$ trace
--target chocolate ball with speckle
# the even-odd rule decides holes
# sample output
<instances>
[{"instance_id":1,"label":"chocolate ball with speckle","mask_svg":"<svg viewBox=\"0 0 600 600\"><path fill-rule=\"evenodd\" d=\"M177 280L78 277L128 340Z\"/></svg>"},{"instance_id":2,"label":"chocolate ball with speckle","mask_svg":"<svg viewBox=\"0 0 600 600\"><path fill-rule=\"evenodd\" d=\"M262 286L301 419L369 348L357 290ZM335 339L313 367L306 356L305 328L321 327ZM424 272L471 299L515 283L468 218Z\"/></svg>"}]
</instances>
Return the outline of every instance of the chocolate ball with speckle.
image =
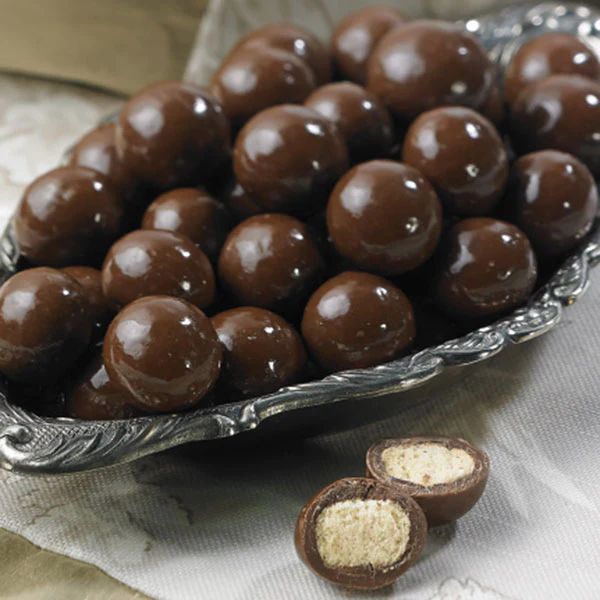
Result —
<instances>
[{"instance_id":1,"label":"chocolate ball with speckle","mask_svg":"<svg viewBox=\"0 0 600 600\"><path fill-rule=\"evenodd\" d=\"M527 235L537 253L543 256L554 256L559 255L575 247L591 229L598 210L598 195L595 182L588 168L574 156L554 150L545 150L521 156L512 166L510 184L506 199L506 208L512 219Z\"/></svg>"},{"instance_id":2,"label":"chocolate ball with speckle","mask_svg":"<svg viewBox=\"0 0 600 600\"><path fill-rule=\"evenodd\" d=\"M410 126L405 137L402 156L404 161L419 170L434 186L449 213L467 216L478 216L490 213L496 205L504 192L508 176L508 159L503 143L494 125L484 117L471 109L463 107L441 107L421 114Z\"/></svg>"},{"instance_id":3,"label":"chocolate ball with speckle","mask_svg":"<svg viewBox=\"0 0 600 600\"><path fill-rule=\"evenodd\" d=\"M419 20L397 27L384 36L371 55L368 66L367 88L379 98L399 121L410 120L422 112L442 105L461 105L479 109L487 99L494 81L495 69L481 43L472 35L464 31L460 26L446 22L430 20Z\"/></svg>"},{"instance_id":4,"label":"chocolate ball with speckle","mask_svg":"<svg viewBox=\"0 0 600 600\"><path fill-rule=\"evenodd\" d=\"M169 230L186 236L190 239L213 261L217 259L224 240L232 225L232 219L224 205L203 189L195 188L177 188L161 195L152 202L145 213L142 222L142 229Z\"/></svg>"},{"instance_id":5,"label":"chocolate ball with speckle","mask_svg":"<svg viewBox=\"0 0 600 600\"><path fill-rule=\"evenodd\" d=\"M305 107L290 105L281 105L264 110L253 117L242 129L236 140L234 151L234 170L236 178L249 196L262 208L269 211L308 214L323 206L332 187L348 166L348 155L343 139L331 122L318 113Z\"/></svg>"},{"instance_id":6,"label":"chocolate ball with speckle","mask_svg":"<svg viewBox=\"0 0 600 600\"><path fill-rule=\"evenodd\" d=\"M593 50L576 36L561 32L553 32L544 34L534 38L522 45L512 58L506 70L504 82L504 91L507 102L512 103L516 100L520 92L530 84L555 74L567 74L578 75L595 80L600 79L600 64Z\"/></svg>"},{"instance_id":7,"label":"chocolate ball with speckle","mask_svg":"<svg viewBox=\"0 0 600 600\"><path fill-rule=\"evenodd\" d=\"M102 276L100 271L94 268L83 266L73 266L62 269L62 271L72 277L81 287L88 304L94 324L95 334L103 334L104 330L113 314L113 309L110 303L104 294L102 288Z\"/></svg>"},{"instance_id":8,"label":"chocolate ball with speckle","mask_svg":"<svg viewBox=\"0 0 600 600\"><path fill-rule=\"evenodd\" d=\"M25 190L13 220L16 239L21 254L32 264L58 267L76 264L95 264L101 261L107 249L121 232L123 217L122 205L115 189L105 176L88 168L71 166L55 169L35 179Z\"/></svg>"},{"instance_id":9,"label":"chocolate ball with speckle","mask_svg":"<svg viewBox=\"0 0 600 600\"><path fill-rule=\"evenodd\" d=\"M66 402L68 415L73 418L85 420L108 420L129 418L135 416L137 412L131 405L132 400L131 395L114 385L107 373L102 360L102 353L98 352L73 382L68 390Z\"/></svg>"},{"instance_id":10,"label":"chocolate ball with speckle","mask_svg":"<svg viewBox=\"0 0 600 600\"><path fill-rule=\"evenodd\" d=\"M412 306L403 292L384 278L363 272L345 272L328 280L315 291L306 306L302 322L302 334L310 352L321 367L329 372L358 368L365 368L381 364L398 357L410 347L415 337L415 324Z\"/></svg>"},{"instance_id":11,"label":"chocolate ball with speckle","mask_svg":"<svg viewBox=\"0 0 600 600\"><path fill-rule=\"evenodd\" d=\"M317 245L305 224L295 218L286 215L269 213L255 216L243 221L231 231L224 244L218 263L219 278L224 286L240 304L249 305L285 312L291 311L306 298L318 283L324 269L324 264Z\"/></svg>"},{"instance_id":12,"label":"chocolate ball with speckle","mask_svg":"<svg viewBox=\"0 0 600 600\"><path fill-rule=\"evenodd\" d=\"M221 65L212 78L211 91L220 102L234 129L238 129L251 117L262 110L275 105L287 103L301 103L315 89L316 85L314 73L305 62L290 52L262 45L249 48L244 47L230 54Z\"/></svg>"},{"instance_id":13,"label":"chocolate ball with speckle","mask_svg":"<svg viewBox=\"0 0 600 600\"><path fill-rule=\"evenodd\" d=\"M387 157L390 153L394 140L394 132L391 118L387 110L376 97L360 86L349 82L340 82L326 85L318 89L307 98L303 105L316 111L334 123L337 127L347 145L350 161L357 163L376 158Z\"/></svg>"},{"instance_id":14,"label":"chocolate ball with speckle","mask_svg":"<svg viewBox=\"0 0 600 600\"><path fill-rule=\"evenodd\" d=\"M137 178L151 186L163 189L201 183L210 178L218 167L227 160L230 150L230 130L228 121L220 104L209 92L189 82L169 81L151 85L132 97L124 106L120 113L115 132L118 156Z\"/></svg>"},{"instance_id":15,"label":"chocolate ball with speckle","mask_svg":"<svg viewBox=\"0 0 600 600\"><path fill-rule=\"evenodd\" d=\"M335 68L338 75L342 78L362 84L366 83L367 67L367 62L378 41L391 29L405 22L407 18L393 7L383 6L369 6L353 12L347 16L338 24L333 33L331 42Z\"/></svg>"},{"instance_id":16,"label":"chocolate ball with speckle","mask_svg":"<svg viewBox=\"0 0 600 600\"><path fill-rule=\"evenodd\" d=\"M113 305L118 307L123 306L138 298L153 295L169 295L182 298L201 308L209 306L215 298L215 280L212 267L207 257L189 238L176 232L159 230L138 230L128 234L116 242L110 249L105 259L102 271L102 283L104 294Z\"/></svg>"},{"instance_id":17,"label":"chocolate ball with speckle","mask_svg":"<svg viewBox=\"0 0 600 600\"><path fill-rule=\"evenodd\" d=\"M600 174L600 83L575 75L554 75L526 87L518 97L512 106L510 121L511 141L519 154L545 149L555 149L572 154L584 162L596 177Z\"/></svg>"},{"instance_id":18,"label":"chocolate ball with speckle","mask_svg":"<svg viewBox=\"0 0 600 600\"><path fill-rule=\"evenodd\" d=\"M448 314L461 319L479 319L494 316L513 309L525 302L533 290L537 275L536 258L526 235L513 224L490 218L480 217L466 219L458 222L449 231L448 238L440 249L440 259L433 287L433 296L439 308Z\"/></svg>"},{"instance_id":19,"label":"chocolate ball with speckle","mask_svg":"<svg viewBox=\"0 0 600 600\"><path fill-rule=\"evenodd\" d=\"M252 48L261 47L274 48L292 53L312 70L317 84L321 85L331 80L331 56L327 48L311 33L291 23L276 23L263 26L254 30L241 39L236 45L231 53L240 51L242 54Z\"/></svg>"},{"instance_id":20,"label":"chocolate ball with speckle","mask_svg":"<svg viewBox=\"0 0 600 600\"><path fill-rule=\"evenodd\" d=\"M126 306L113 320L106 334L103 349L104 364L109 377L115 385L131 395L135 407L148 412L171 412L198 405L215 384L219 375L223 350L217 336L209 320L201 310L183 299L167 296L149 296L137 300Z\"/></svg>"},{"instance_id":21,"label":"chocolate ball with speckle","mask_svg":"<svg viewBox=\"0 0 600 600\"><path fill-rule=\"evenodd\" d=\"M89 343L92 329L92 316L84 291L72 277L61 271L44 267L40 267L22 271L12 276L0 288L0 372L9 380L30 384L45 383L57 380L73 367Z\"/></svg>"},{"instance_id":22,"label":"chocolate ball with speckle","mask_svg":"<svg viewBox=\"0 0 600 600\"><path fill-rule=\"evenodd\" d=\"M390 275L396 275L418 268L433 254L440 237L442 222L442 208L434 189L419 171L408 165L388 160L378 160L357 165L340 180L332 192L327 208L327 226L332 243L340 254L362 269Z\"/></svg>"},{"instance_id":23,"label":"chocolate ball with speckle","mask_svg":"<svg viewBox=\"0 0 600 600\"><path fill-rule=\"evenodd\" d=\"M270 311L254 307L239 307L215 315L211 320L213 326L224 348L222 375L222 387L232 397L248 397L271 393L282 387L296 383L302 375L306 364L306 354L302 340L295 328L281 317Z\"/></svg>"}]
</instances>

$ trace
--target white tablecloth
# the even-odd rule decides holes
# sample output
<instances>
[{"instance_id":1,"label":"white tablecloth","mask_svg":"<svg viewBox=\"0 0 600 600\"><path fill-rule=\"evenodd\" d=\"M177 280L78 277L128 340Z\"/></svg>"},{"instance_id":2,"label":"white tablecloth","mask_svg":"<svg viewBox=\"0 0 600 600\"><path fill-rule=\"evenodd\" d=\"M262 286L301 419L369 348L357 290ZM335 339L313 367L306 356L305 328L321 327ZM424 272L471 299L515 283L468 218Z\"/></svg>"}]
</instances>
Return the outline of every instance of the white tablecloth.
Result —
<instances>
[{"instance_id":1,"label":"white tablecloth","mask_svg":"<svg viewBox=\"0 0 600 600\"><path fill-rule=\"evenodd\" d=\"M451 599L600 599L600 457L600 414L598 360L600 353L600 271L586 297L566 311L562 323L546 337L506 352L469 372L455 387L431 396L422 407L399 413L394 419L343 433L241 453L210 454L197 445L99 472L54 478L31 478L0 472L0 526L21 534L41 546L93 563L117 578L155 597L169 599L322 599L339 597L340 591L311 575L296 557L291 539L298 509L320 487L338 477L362 474L365 448L380 437L413 434L460 434L487 450L492 464L489 486L479 505L455 526L431 533L425 557L382 597L416 600ZM0 213L3 219L11 212L23 185L33 176L56 164L63 149L102 115L119 105L115 99L65 86L0 76Z\"/></svg>"}]
</instances>

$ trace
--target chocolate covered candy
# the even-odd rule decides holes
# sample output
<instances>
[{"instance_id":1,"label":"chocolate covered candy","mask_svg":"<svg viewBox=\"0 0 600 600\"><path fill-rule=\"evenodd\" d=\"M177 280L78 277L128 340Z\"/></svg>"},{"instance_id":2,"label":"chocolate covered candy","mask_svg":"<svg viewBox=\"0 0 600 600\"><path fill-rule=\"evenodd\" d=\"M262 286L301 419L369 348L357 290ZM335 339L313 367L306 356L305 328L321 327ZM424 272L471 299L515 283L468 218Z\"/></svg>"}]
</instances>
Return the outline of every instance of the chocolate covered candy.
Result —
<instances>
[{"instance_id":1,"label":"chocolate covered candy","mask_svg":"<svg viewBox=\"0 0 600 600\"><path fill-rule=\"evenodd\" d=\"M25 190L13 220L16 239L21 254L32 264L57 267L78 264L95 264L101 260L108 247L121 232L123 213L122 204L114 187L104 175L85 167L70 166L55 169L35 179Z\"/></svg>"},{"instance_id":2,"label":"chocolate covered candy","mask_svg":"<svg viewBox=\"0 0 600 600\"><path fill-rule=\"evenodd\" d=\"M526 87L513 104L510 119L511 140L517 151L521 154L544 149L554 149L572 154L584 162L596 177L600 174L600 83L575 75L553 75Z\"/></svg>"},{"instance_id":3,"label":"chocolate covered candy","mask_svg":"<svg viewBox=\"0 0 600 600\"><path fill-rule=\"evenodd\" d=\"M525 302L533 290L537 276L537 261L528 239L522 231L512 224L495 219L482 217L466 219L455 224L450 230L444 244L440 248L439 261L433 287L433 297L439 308L450 315L465 319L475 319L493 316L515 308Z\"/></svg>"},{"instance_id":4,"label":"chocolate covered candy","mask_svg":"<svg viewBox=\"0 0 600 600\"><path fill-rule=\"evenodd\" d=\"M173 231L188 237L192 241L212 260L216 261L225 238L232 224L232 220L226 207L203 189L195 188L177 188L161 195L152 202L145 213L142 222L142 229L165 230Z\"/></svg>"},{"instance_id":5,"label":"chocolate covered candy","mask_svg":"<svg viewBox=\"0 0 600 600\"><path fill-rule=\"evenodd\" d=\"M493 83L495 70L482 44L473 36L457 25L441 21L427 20L417 20L393 29L384 36L374 50L368 63L367 88L378 97L400 121L410 120L422 112L442 105L461 105L479 109L487 99Z\"/></svg>"},{"instance_id":6,"label":"chocolate covered candy","mask_svg":"<svg viewBox=\"0 0 600 600\"><path fill-rule=\"evenodd\" d=\"M332 242L341 255L362 269L390 275L402 273L419 267L433 254L440 237L442 218L441 204L433 188L418 170L408 165L388 160L377 160L358 165L341 178L331 194L327 208L327 227Z\"/></svg>"},{"instance_id":7,"label":"chocolate covered candy","mask_svg":"<svg viewBox=\"0 0 600 600\"><path fill-rule=\"evenodd\" d=\"M287 311L301 303L318 283L324 269L324 264L318 248L307 228L301 221L290 216L277 214L265 214L252 217L242 222L231 231L226 240L219 259L218 269L221 282L240 304L246 304L270 309Z\"/></svg>"},{"instance_id":8,"label":"chocolate covered candy","mask_svg":"<svg viewBox=\"0 0 600 600\"><path fill-rule=\"evenodd\" d=\"M508 176L508 159L503 143L494 125L484 117L471 109L463 107L442 107L421 114L410 126L405 137L402 156L403 161L419 170L434 186L450 213L467 216L485 215L491 212L503 194Z\"/></svg>"},{"instance_id":9,"label":"chocolate covered candy","mask_svg":"<svg viewBox=\"0 0 600 600\"><path fill-rule=\"evenodd\" d=\"M104 294L114 306L119 307L144 296L159 295L170 295L182 298L201 308L209 306L215 298L215 280L213 270L207 256L187 237L171 231L155 230L138 230L128 234L116 242L110 249L105 259L102 270L102 283Z\"/></svg>"},{"instance_id":10,"label":"chocolate covered candy","mask_svg":"<svg viewBox=\"0 0 600 600\"><path fill-rule=\"evenodd\" d=\"M302 322L302 334L312 355L322 368L331 372L347 369L371 367L391 360L399 356L410 347L415 337L415 325L412 306L402 291L385 279L371 274L358 272L344 272L328 280L315 291L306 306Z\"/></svg>"},{"instance_id":11,"label":"chocolate covered candy","mask_svg":"<svg viewBox=\"0 0 600 600\"><path fill-rule=\"evenodd\" d=\"M393 487L371 479L354 477L342 479L334 482L316 494L301 511L296 524L295 543L298 554L305 564L321 577L344 587L361 590L374 590L390 585L418 560L424 548L427 534L427 523L422 510L416 502Z\"/></svg>"},{"instance_id":12,"label":"chocolate covered candy","mask_svg":"<svg viewBox=\"0 0 600 600\"><path fill-rule=\"evenodd\" d=\"M92 328L92 315L83 289L72 277L65 273L51 268L40 267L22 271L12 276L0 288L0 373L10 380L30 384L45 383L57 380L72 368L87 346L90 339Z\"/></svg>"},{"instance_id":13,"label":"chocolate covered candy","mask_svg":"<svg viewBox=\"0 0 600 600\"><path fill-rule=\"evenodd\" d=\"M295 328L281 317L268 310L252 307L240 307L222 312L212 317L211 322L224 348L222 383L223 390L233 397L247 397L271 393L282 387L297 382L302 375L306 362L306 354L302 340Z\"/></svg>"},{"instance_id":14,"label":"chocolate covered candy","mask_svg":"<svg viewBox=\"0 0 600 600\"><path fill-rule=\"evenodd\" d=\"M405 22L406 18L402 13L393 7L385 6L368 6L347 15L336 27L333 33L331 43L335 67L340 78L364 84L367 76L367 64L373 50L380 39L391 29Z\"/></svg>"},{"instance_id":15,"label":"chocolate covered candy","mask_svg":"<svg viewBox=\"0 0 600 600\"><path fill-rule=\"evenodd\" d=\"M132 404L141 410L153 412L167 412L180 410L199 404L214 385L219 375L222 357L222 347L209 320L200 309L181 299L167 296L149 296L135 301L124 308L113 320L106 334L103 350L103 360L109 377L114 384L132 396Z\"/></svg>"},{"instance_id":16,"label":"chocolate covered candy","mask_svg":"<svg viewBox=\"0 0 600 600\"><path fill-rule=\"evenodd\" d=\"M598 211L598 194L595 182L588 168L574 156L554 150L545 150L521 156L511 167L511 181L506 199L506 211L514 221L527 235L537 252L543 256L557 256L575 247L590 230Z\"/></svg>"},{"instance_id":17,"label":"chocolate covered candy","mask_svg":"<svg viewBox=\"0 0 600 600\"><path fill-rule=\"evenodd\" d=\"M304 105L314 110L333 122L337 127L346 143L351 163L357 163L380 157L386 157L390 154L394 138L393 126L389 113L376 97L360 86L349 82L339 82L323 86L315 91L305 100Z\"/></svg>"},{"instance_id":18,"label":"chocolate covered candy","mask_svg":"<svg viewBox=\"0 0 600 600\"><path fill-rule=\"evenodd\" d=\"M423 509L429 526L442 525L460 518L472 508L482 495L487 482L489 471L489 460L486 454L463 439L433 436L383 440L371 446L366 454L366 466L367 476L392 487L399 493L412 497Z\"/></svg>"},{"instance_id":19,"label":"chocolate covered candy","mask_svg":"<svg viewBox=\"0 0 600 600\"><path fill-rule=\"evenodd\" d=\"M313 212L324 204L331 189L341 174L348 168L348 156L344 141L332 123L317 112L305 107L290 105L281 105L261 111L247 123L237 137L234 149L234 170L236 178L249 196L265 210L305 214Z\"/></svg>"},{"instance_id":20,"label":"chocolate covered candy","mask_svg":"<svg viewBox=\"0 0 600 600\"><path fill-rule=\"evenodd\" d=\"M230 132L229 125L221 106L211 94L190 82L168 81L150 85L134 96L126 103L120 113L115 132L118 155L126 167L140 180L151 186L163 189L204 182L213 175L213 171L226 161L229 154Z\"/></svg>"}]
</instances>

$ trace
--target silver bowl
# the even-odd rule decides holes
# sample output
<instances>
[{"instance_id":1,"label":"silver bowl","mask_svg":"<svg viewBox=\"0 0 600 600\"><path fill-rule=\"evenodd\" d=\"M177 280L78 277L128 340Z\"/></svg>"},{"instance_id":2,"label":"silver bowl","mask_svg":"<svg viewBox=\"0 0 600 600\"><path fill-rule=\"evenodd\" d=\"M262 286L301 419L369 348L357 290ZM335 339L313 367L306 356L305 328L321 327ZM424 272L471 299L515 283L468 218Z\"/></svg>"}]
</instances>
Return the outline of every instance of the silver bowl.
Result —
<instances>
[{"instance_id":1,"label":"silver bowl","mask_svg":"<svg viewBox=\"0 0 600 600\"><path fill-rule=\"evenodd\" d=\"M590 268L600 261L600 227L598 223L586 241L531 298L527 305L495 323L434 347L429 347L410 356L373 368L341 372L320 380L284 388L272 394L240 402L183 413L112 421L85 421L37 416L17 406L0 389L0 467L24 473L53 474L89 470L129 461L184 443L234 437L253 439L258 433L273 434L300 432L304 435L333 428L343 428L400 410L410 403L423 401L426 395L419 386L440 384L457 375L462 368L490 358L512 344L522 343L547 332L559 323L564 308L573 304L588 288ZM543 3L513 7L491 15L462 22L465 28L479 36L500 68L505 66L514 52L526 40L545 31L564 31L576 34L600 52L600 11L578 4ZM18 253L8 230L0 240L0 276L6 278L16 270Z\"/></svg>"}]
</instances>

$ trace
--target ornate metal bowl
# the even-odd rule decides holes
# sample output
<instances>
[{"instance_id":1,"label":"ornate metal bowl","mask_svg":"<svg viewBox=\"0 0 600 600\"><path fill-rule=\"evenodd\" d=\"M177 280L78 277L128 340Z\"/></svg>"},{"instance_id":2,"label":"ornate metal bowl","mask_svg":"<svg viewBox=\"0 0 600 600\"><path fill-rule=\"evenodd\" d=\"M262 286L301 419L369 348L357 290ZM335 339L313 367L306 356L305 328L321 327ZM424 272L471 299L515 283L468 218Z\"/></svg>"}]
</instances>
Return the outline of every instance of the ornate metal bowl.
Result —
<instances>
[{"instance_id":1,"label":"ornate metal bowl","mask_svg":"<svg viewBox=\"0 0 600 600\"><path fill-rule=\"evenodd\" d=\"M390 410L399 410L409 402L423 400L422 389L410 394L417 386L432 385L457 372L462 367L488 359L510 345L525 342L550 330L559 322L564 308L574 303L584 292L589 282L589 269L600 261L600 228L597 224L589 238L530 300L527 306L489 326L479 329L459 338L378 367L338 373L316 381L282 389L275 393L245 401L178 414L105 422L81 421L64 418L44 418L31 413L11 403L5 393L0 393L0 464L3 468L28 473L62 473L93 469L131 460L187 442L227 438L253 430L277 432L293 430L305 432L321 429L346 427L354 421L362 423L368 418L381 418ZM463 22L465 28L480 36L495 61L503 68L522 41L543 32L561 30L576 34L600 50L600 12L584 6L572 4L544 3L515 7L484 17ZM18 253L8 232L0 239L0 276L6 277L15 271Z\"/></svg>"}]
</instances>

